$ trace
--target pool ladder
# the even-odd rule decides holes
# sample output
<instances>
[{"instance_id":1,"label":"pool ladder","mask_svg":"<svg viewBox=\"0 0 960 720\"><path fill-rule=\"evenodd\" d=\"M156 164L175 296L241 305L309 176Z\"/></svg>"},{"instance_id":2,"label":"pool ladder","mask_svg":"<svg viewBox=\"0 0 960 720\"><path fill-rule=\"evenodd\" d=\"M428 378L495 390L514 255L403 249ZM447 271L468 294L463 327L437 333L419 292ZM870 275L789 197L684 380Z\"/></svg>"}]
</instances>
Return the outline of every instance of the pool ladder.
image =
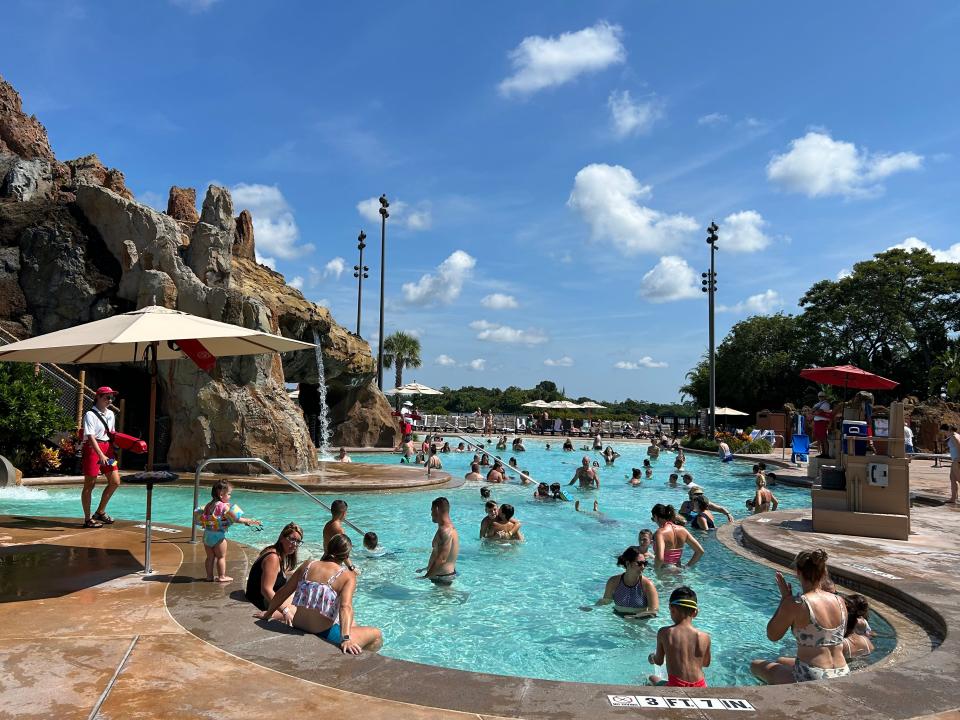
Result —
<instances>
[{"instance_id":1,"label":"pool ladder","mask_svg":"<svg viewBox=\"0 0 960 720\"><path fill-rule=\"evenodd\" d=\"M197 544L197 527L193 519L193 510L198 507L199 499L200 477L203 470L210 465L217 464L253 464L258 465L284 481L293 488L306 496L330 512L330 507L301 485L261 458L250 457L232 458L212 458L204 460L198 465L195 474L193 505L191 509L191 544ZM363 536L363 531L347 519L343 522Z\"/></svg>"}]
</instances>

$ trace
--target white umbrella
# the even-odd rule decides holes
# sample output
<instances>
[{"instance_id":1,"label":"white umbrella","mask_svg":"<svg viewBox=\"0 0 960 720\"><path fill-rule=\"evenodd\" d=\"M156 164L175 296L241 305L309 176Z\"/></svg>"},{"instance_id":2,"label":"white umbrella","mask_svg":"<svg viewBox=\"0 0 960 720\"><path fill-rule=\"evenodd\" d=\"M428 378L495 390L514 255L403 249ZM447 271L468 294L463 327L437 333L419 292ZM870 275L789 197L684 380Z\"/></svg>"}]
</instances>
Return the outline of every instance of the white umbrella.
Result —
<instances>
[{"instance_id":1,"label":"white umbrella","mask_svg":"<svg viewBox=\"0 0 960 720\"><path fill-rule=\"evenodd\" d=\"M442 392L416 382L412 382L390 390L385 391L384 394L389 395L442 395Z\"/></svg>"},{"instance_id":2,"label":"white umbrella","mask_svg":"<svg viewBox=\"0 0 960 720\"><path fill-rule=\"evenodd\" d=\"M585 409L606 409L606 406L596 403L592 401L588 401L579 405L580 408Z\"/></svg>"},{"instance_id":3,"label":"white umbrella","mask_svg":"<svg viewBox=\"0 0 960 720\"><path fill-rule=\"evenodd\" d=\"M581 409L581 406L577 404L567 400L557 400L559 401L554 401L545 406L552 409Z\"/></svg>"},{"instance_id":4,"label":"white umbrella","mask_svg":"<svg viewBox=\"0 0 960 720\"><path fill-rule=\"evenodd\" d=\"M540 408L550 407L550 404L543 400L539 399L526 403L522 404L521 407Z\"/></svg>"},{"instance_id":5,"label":"white umbrella","mask_svg":"<svg viewBox=\"0 0 960 720\"><path fill-rule=\"evenodd\" d=\"M3 346L0 350L0 361L34 362L68 364L134 362L144 360L178 360L187 356L177 344L189 341L201 341L202 347L195 350L205 351L214 357L246 355L292 351L314 348L312 344L201 317L159 306L149 306L141 309ZM153 468L157 377L155 362L151 362L151 386L147 469Z\"/></svg>"},{"instance_id":6,"label":"white umbrella","mask_svg":"<svg viewBox=\"0 0 960 720\"><path fill-rule=\"evenodd\" d=\"M729 417L734 416L747 416L748 413L743 412L727 407L715 407L715 414L718 416L725 416Z\"/></svg>"}]
</instances>

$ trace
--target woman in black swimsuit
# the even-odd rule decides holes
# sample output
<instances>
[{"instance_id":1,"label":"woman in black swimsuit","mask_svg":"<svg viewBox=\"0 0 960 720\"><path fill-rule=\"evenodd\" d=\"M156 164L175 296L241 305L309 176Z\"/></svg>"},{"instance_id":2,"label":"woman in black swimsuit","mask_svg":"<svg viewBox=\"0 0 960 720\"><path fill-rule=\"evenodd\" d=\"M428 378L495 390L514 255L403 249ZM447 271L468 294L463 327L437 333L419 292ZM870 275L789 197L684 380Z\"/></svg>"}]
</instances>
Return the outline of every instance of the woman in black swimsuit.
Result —
<instances>
[{"instance_id":1,"label":"woman in black swimsuit","mask_svg":"<svg viewBox=\"0 0 960 720\"><path fill-rule=\"evenodd\" d=\"M287 581L289 573L297 567L297 552L303 541L303 530L295 523L290 523L283 528L276 543L263 549L251 567L247 581L245 595L248 601L254 604L259 610L265 610L275 594ZM286 606L275 612L275 619L282 619Z\"/></svg>"}]
</instances>

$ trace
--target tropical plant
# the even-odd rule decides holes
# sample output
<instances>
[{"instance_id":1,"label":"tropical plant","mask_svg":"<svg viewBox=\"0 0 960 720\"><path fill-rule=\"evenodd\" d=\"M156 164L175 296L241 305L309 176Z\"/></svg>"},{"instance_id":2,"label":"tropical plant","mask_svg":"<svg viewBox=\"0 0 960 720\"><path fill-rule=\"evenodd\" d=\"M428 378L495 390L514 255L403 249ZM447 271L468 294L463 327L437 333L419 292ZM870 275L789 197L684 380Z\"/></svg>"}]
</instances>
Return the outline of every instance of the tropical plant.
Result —
<instances>
[{"instance_id":1,"label":"tropical plant","mask_svg":"<svg viewBox=\"0 0 960 720\"><path fill-rule=\"evenodd\" d=\"M400 387L402 383L403 370L407 367L418 368L422 365L420 343L418 339L400 330L384 338L384 347L383 362L385 369L393 367L395 371L396 387Z\"/></svg>"},{"instance_id":2,"label":"tropical plant","mask_svg":"<svg viewBox=\"0 0 960 720\"><path fill-rule=\"evenodd\" d=\"M59 404L58 392L41 375L35 374L33 365L22 363L0 363L0 453L6 456L18 467L29 469L32 459L38 455L45 441L61 431L68 429L72 423L68 415Z\"/></svg>"}]
</instances>

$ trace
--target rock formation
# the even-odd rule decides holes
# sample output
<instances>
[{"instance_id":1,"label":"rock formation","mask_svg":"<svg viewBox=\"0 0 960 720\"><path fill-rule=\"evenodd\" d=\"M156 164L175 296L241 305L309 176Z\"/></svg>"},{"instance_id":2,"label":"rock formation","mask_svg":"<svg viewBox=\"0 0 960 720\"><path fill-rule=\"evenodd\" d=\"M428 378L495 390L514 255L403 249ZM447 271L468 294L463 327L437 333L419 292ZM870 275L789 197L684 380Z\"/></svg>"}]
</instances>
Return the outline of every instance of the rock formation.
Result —
<instances>
[{"instance_id":1,"label":"rock formation","mask_svg":"<svg viewBox=\"0 0 960 720\"><path fill-rule=\"evenodd\" d=\"M208 318L313 342L314 334L320 337L326 376L320 380L313 351L222 359L209 376L188 360L160 364L161 410L169 419L169 465L189 469L205 456L259 456L288 471L316 468L316 456L301 411L286 395L284 382L327 383L335 442L348 445L393 444L396 430L388 403L374 386L375 364L368 345L336 324L328 311L307 301L300 292L286 285L281 275L255 262L252 216L245 210L236 218L228 190L211 185L198 215L194 189L172 187L166 215L135 201L119 171L106 168L94 154L60 164L52 153L43 127L33 118L24 117L17 93L0 78L0 326L19 337L49 332L155 303Z\"/></svg>"}]
</instances>

